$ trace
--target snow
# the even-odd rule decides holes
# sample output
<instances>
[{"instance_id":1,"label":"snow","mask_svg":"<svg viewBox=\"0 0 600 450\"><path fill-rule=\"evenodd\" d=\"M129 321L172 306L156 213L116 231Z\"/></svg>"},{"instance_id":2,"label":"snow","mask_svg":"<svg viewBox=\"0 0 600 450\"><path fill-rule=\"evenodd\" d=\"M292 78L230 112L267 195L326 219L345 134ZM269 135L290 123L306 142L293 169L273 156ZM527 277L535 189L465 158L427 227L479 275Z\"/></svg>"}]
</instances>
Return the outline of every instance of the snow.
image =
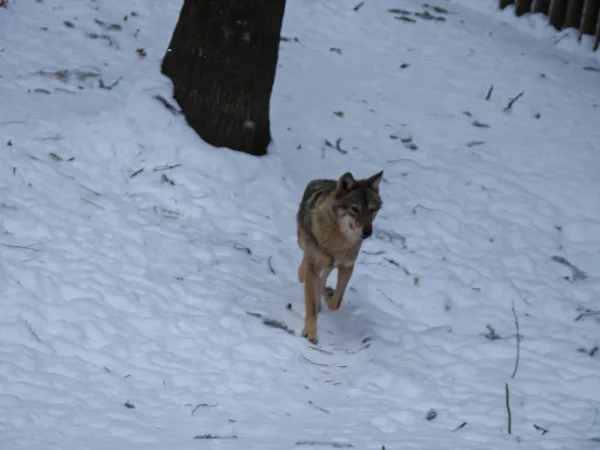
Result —
<instances>
[{"instance_id":1,"label":"snow","mask_svg":"<svg viewBox=\"0 0 600 450\"><path fill-rule=\"evenodd\" d=\"M388 8L424 11L421 0L368 1L356 12L348 1L287 0L282 35L294 39L282 43L272 101L273 145L264 159L210 147L154 97L170 99L171 84L158 70L182 3L151 0L9 2L0 15L0 449L248 449L336 448L425 450L600 449L600 350L600 281L600 90L600 73L583 67L600 67L599 54L589 51L589 41L577 44L548 29L539 18L514 18L511 10L495 11L495 0L437 1L449 11L444 22L396 20ZM296 244L295 214L304 186L315 177L337 177L347 170L362 178L384 169L383 206L372 238L365 243L341 310L319 314L317 348L300 337L304 312L302 288L295 275L302 255ZM505 385L509 384L512 434L508 433ZM519 321L520 356L513 379L518 341L512 307ZM294 331L265 326L263 320L278 320ZM509 112L503 107L523 90ZM438 416L426 421L431 408Z\"/></svg>"}]
</instances>

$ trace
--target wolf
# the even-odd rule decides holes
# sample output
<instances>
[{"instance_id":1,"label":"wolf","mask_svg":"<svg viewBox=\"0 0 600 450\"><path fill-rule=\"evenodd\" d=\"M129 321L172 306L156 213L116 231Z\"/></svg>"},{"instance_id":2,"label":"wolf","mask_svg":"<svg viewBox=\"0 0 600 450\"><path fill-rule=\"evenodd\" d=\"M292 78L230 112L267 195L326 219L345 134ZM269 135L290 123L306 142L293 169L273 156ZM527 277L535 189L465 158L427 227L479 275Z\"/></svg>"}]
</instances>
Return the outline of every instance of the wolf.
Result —
<instances>
[{"instance_id":1,"label":"wolf","mask_svg":"<svg viewBox=\"0 0 600 450\"><path fill-rule=\"evenodd\" d=\"M375 217L383 205L378 189L383 176L383 170L367 178L356 180L350 171L345 173L337 180L331 179L315 179L308 183L303 194L296 217L298 245L303 252L303 257L298 269L298 280L304 284L305 308L305 325L301 335L314 344L318 343L317 330L317 315L321 309L321 301L322 295L329 310L337 310L341 305L346 287L352 275L355 263L363 241L371 236ZM335 290L325 285L328 277L335 268L339 271Z\"/></svg>"}]
</instances>

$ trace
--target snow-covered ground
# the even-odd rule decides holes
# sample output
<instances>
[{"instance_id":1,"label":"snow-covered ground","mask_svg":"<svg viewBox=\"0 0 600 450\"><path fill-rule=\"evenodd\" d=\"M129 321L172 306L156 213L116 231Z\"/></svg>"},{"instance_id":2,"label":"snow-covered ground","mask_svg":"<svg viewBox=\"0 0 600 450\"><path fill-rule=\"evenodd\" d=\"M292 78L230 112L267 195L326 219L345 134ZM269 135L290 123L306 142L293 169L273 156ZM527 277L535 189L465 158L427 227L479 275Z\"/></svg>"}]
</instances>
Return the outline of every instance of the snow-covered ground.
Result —
<instances>
[{"instance_id":1,"label":"snow-covered ground","mask_svg":"<svg viewBox=\"0 0 600 450\"><path fill-rule=\"evenodd\" d=\"M170 82L158 69L182 4L180 0L11 1L0 12L0 446L1 450L240 449L344 448L402 450L600 449L600 314L600 236L600 54L562 38L534 18L514 18L511 11L495 12L495 0L435 1L447 14L410 0L368 0L355 12L359 0L288 0L272 107L273 146L269 155L260 159L206 145L154 96L170 97ZM365 244L341 311L321 313L317 348L300 337L304 312L302 286L295 277L301 254L296 244L295 213L305 184L314 177L337 177L348 170L361 177L383 169L383 209L376 221L374 237ZM509 384L512 432L509 436L505 385ZM425 11L446 21L427 20L412 13ZM283 323L291 332L263 323ZM503 108L522 91L509 112Z\"/></svg>"}]
</instances>

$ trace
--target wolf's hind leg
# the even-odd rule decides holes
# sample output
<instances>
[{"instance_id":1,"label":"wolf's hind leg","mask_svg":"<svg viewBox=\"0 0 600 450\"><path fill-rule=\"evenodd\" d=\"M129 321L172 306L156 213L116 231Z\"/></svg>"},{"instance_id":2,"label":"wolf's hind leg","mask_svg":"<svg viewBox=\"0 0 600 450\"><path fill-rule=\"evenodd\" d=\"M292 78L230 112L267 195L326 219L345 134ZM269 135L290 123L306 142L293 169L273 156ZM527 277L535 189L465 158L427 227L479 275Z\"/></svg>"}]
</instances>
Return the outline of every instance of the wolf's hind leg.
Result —
<instances>
[{"instance_id":1,"label":"wolf's hind leg","mask_svg":"<svg viewBox=\"0 0 600 450\"><path fill-rule=\"evenodd\" d=\"M326 302L330 310L338 310L343 300L343 297L348 283L351 277L353 272L354 266L348 267L338 267L338 275L336 288L332 295L329 297L326 296Z\"/></svg>"},{"instance_id":2,"label":"wolf's hind leg","mask_svg":"<svg viewBox=\"0 0 600 450\"><path fill-rule=\"evenodd\" d=\"M326 282L328 277L333 269L333 267L328 267L330 268L323 269L320 275L317 297L315 298L316 302L316 308L319 313L322 308L322 298L324 295L327 300L326 293Z\"/></svg>"}]
</instances>

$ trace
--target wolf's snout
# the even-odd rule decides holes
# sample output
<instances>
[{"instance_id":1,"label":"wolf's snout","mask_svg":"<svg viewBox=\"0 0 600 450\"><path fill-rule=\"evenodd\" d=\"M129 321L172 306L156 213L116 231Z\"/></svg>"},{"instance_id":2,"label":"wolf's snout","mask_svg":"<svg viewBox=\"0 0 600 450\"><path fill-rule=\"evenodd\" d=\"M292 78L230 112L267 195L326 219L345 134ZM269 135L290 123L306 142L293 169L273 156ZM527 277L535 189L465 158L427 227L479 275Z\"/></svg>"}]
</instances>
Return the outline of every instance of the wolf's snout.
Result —
<instances>
[{"instance_id":1,"label":"wolf's snout","mask_svg":"<svg viewBox=\"0 0 600 450\"><path fill-rule=\"evenodd\" d=\"M362 239L366 239L370 237L372 234L372 228L370 227L364 227L362 231Z\"/></svg>"}]
</instances>

